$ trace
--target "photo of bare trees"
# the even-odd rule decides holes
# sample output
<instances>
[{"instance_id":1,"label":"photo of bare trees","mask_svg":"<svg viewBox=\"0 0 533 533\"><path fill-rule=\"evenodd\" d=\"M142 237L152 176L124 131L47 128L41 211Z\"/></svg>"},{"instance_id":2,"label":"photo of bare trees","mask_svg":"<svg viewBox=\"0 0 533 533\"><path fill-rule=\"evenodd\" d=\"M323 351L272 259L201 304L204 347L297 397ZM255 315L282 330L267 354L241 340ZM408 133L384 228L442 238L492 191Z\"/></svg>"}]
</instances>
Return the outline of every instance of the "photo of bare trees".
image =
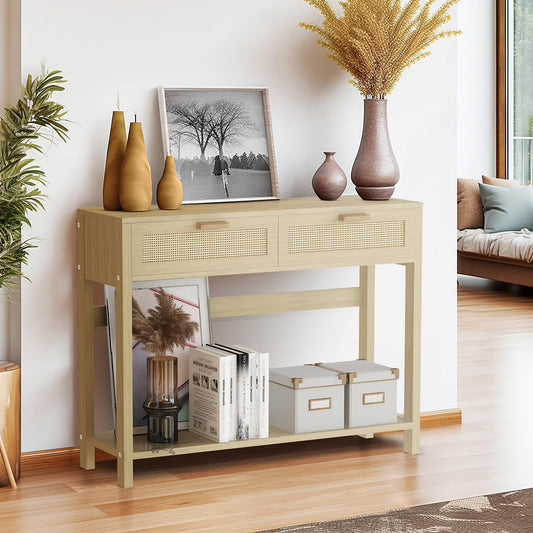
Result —
<instances>
[{"instance_id":1,"label":"photo of bare trees","mask_svg":"<svg viewBox=\"0 0 533 533\"><path fill-rule=\"evenodd\" d=\"M198 89L160 88L159 99L165 152L175 158L178 175L182 182L184 203L216 202L273 199L279 197L268 102L268 91L264 89Z\"/></svg>"}]
</instances>

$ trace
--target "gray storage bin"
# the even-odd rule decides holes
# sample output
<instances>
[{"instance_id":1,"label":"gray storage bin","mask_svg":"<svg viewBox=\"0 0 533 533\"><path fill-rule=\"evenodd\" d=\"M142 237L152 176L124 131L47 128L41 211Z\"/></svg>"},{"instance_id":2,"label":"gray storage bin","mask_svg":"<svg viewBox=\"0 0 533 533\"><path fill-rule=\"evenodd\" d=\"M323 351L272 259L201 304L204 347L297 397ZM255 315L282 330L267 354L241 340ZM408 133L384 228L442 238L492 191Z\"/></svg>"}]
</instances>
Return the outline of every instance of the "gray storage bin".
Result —
<instances>
[{"instance_id":1,"label":"gray storage bin","mask_svg":"<svg viewBox=\"0 0 533 533\"><path fill-rule=\"evenodd\" d=\"M392 423L397 423L396 407L397 403L397 380L399 376L399 370L365 360L359 359L350 361L316 364L322 368L327 369L335 373L346 373L347 381L345 391L345 427L349 428Z\"/></svg>"},{"instance_id":2,"label":"gray storage bin","mask_svg":"<svg viewBox=\"0 0 533 533\"><path fill-rule=\"evenodd\" d=\"M312 365L299 366L270 369L270 424L291 433L302 433L342 429L344 428L344 387L347 377L342 373L337 373Z\"/></svg>"}]
</instances>

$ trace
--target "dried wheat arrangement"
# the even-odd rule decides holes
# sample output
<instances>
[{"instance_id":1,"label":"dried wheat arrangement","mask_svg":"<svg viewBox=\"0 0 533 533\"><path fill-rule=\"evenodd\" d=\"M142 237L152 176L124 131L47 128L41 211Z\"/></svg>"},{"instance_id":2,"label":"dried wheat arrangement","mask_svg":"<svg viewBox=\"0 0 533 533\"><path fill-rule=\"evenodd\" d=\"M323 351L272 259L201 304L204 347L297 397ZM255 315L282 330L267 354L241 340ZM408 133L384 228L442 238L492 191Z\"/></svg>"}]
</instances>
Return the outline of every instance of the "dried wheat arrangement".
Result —
<instances>
[{"instance_id":1,"label":"dried wheat arrangement","mask_svg":"<svg viewBox=\"0 0 533 533\"><path fill-rule=\"evenodd\" d=\"M317 33L322 39L316 42L329 51L328 57L351 75L350 83L354 85L365 98L382 99L391 92L405 69L430 54L428 47L441 38L460 34L462 32L451 30L447 31L439 29L450 20L449 9L460 0L448 0L438 7L434 7L435 0L410 0L406 2L399 0L348 0L338 2L344 13L338 17L327 0L304 0L322 13L324 19L321 27L314 24L300 23L299 26Z\"/></svg>"},{"instance_id":2,"label":"dried wheat arrangement","mask_svg":"<svg viewBox=\"0 0 533 533\"><path fill-rule=\"evenodd\" d=\"M157 356L162 356L170 352L176 345L183 348L199 328L198 322L191 321L189 314L182 310L182 306L177 307L174 298L160 288L155 294L157 301L156 308L148 310L148 316L144 315L136 300L132 297L132 331L134 339L143 343L147 352Z\"/></svg>"}]
</instances>

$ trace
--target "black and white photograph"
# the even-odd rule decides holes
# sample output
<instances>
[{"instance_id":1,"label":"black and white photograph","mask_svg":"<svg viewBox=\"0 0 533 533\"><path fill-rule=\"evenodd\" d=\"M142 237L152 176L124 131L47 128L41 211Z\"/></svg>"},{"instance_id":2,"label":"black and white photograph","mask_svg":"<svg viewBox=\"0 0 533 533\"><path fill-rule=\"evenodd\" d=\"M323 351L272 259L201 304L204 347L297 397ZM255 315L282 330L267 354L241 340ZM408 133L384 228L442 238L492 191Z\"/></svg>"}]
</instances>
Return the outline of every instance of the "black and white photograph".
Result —
<instances>
[{"instance_id":1,"label":"black and white photograph","mask_svg":"<svg viewBox=\"0 0 533 533\"><path fill-rule=\"evenodd\" d=\"M212 89L178 88L167 88L159 87L159 99L164 153L175 158L177 172L183 187L183 203L202 203L278 199L279 195L268 96L268 90L264 88L216 88Z\"/></svg>"}]
</instances>

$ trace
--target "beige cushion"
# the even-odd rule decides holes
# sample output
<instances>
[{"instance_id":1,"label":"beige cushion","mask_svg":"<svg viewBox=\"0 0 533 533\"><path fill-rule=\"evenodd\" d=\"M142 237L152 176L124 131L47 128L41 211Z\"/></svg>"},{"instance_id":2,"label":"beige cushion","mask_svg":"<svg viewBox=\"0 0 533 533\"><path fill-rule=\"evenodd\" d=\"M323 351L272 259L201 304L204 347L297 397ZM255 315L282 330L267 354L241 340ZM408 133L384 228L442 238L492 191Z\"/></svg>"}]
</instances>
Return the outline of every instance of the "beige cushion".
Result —
<instances>
[{"instance_id":1,"label":"beige cushion","mask_svg":"<svg viewBox=\"0 0 533 533\"><path fill-rule=\"evenodd\" d=\"M491 178L483 175L482 180L483 184L498 186L508 188L519 187L520 183L515 180L509 180L498 178Z\"/></svg>"},{"instance_id":2,"label":"beige cushion","mask_svg":"<svg viewBox=\"0 0 533 533\"><path fill-rule=\"evenodd\" d=\"M461 230L469 228L482 228L484 224L484 220L478 181L474 179L457 178L457 229Z\"/></svg>"}]
</instances>

